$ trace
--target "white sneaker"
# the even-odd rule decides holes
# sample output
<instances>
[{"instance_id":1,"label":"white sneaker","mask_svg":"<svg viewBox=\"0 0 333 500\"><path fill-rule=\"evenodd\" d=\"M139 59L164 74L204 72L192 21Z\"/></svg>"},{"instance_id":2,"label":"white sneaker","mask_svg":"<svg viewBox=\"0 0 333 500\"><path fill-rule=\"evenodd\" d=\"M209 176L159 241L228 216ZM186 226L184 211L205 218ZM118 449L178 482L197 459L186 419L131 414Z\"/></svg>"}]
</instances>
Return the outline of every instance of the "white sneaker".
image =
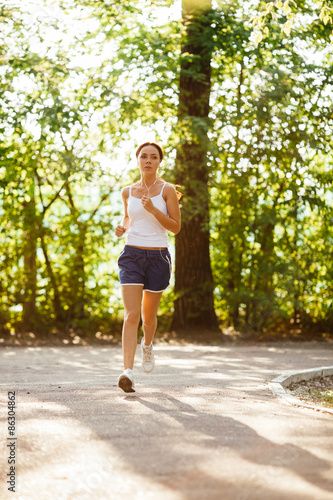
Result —
<instances>
[{"instance_id":1,"label":"white sneaker","mask_svg":"<svg viewBox=\"0 0 333 500\"><path fill-rule=\"evenodd\" d=\"M153 371L155 364L153 349L153 345L148 346L148 347L144 345L144 337L141 342L141 343L142 365L143 369L146 373L150 373Z\"/></svg>"},{"instance_id":2,"label":"white sneaker","mask_svg":"<svg viewBox=\"0 0 333 500\"><path fill-rule=\"evenodd\" d=\"M132 370L131 369L127 369L119 376L118 381L118 387L123 390L123 391L128 393L131 392L135 392L134 385L134 375Z\"/></svg>"}]
</instances>

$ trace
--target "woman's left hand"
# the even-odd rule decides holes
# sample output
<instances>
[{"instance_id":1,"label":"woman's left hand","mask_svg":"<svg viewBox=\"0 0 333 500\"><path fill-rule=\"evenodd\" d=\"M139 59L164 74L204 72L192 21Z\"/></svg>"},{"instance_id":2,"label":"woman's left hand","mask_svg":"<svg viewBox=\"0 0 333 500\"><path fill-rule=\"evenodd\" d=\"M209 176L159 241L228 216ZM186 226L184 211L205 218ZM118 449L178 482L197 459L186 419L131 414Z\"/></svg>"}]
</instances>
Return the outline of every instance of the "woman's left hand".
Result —
<instances>
[{"instance_id":1,"label":"woman's left hand","mask_svg":"<svg viewBox=\"0 0 333 500\"><path fill-rule=\"evenodd\" d=\"M141 199L141 203L144 208L149 212L153 212L154 208L155 208L151 200L147 195L143 195Z\"/></svg>"}]
</instances>

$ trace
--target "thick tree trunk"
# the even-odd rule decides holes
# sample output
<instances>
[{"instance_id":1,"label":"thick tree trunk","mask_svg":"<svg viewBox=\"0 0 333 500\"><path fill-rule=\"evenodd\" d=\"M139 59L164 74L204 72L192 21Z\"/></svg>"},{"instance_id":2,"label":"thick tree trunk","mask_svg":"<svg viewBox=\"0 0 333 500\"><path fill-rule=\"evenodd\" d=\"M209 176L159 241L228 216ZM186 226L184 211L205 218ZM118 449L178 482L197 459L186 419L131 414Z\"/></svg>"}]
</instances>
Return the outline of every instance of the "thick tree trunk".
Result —
<instances>
[{"instance_id":1,"label":"thick tree trunk","mask_svg":"<svg viewBox=\"0 0 333 500\"><path fill-rule=\"evenodd\" d=\"M209 100L211 88L211 41L212 33L208 17L211 7L211 1L193 2L183 0L183 21L186 34L182 49L181 67L179 89L179 128L181 132L176 161L176 182L182 186L184 195L182 205L182 230L176 237L176 252L175 307L172 327L176 329L192 327L218 328L217 320L214 308L213 283L209 247L209 201L207 161L208 143L207 133L209 128Z\"/></svg>"}]
</instances>

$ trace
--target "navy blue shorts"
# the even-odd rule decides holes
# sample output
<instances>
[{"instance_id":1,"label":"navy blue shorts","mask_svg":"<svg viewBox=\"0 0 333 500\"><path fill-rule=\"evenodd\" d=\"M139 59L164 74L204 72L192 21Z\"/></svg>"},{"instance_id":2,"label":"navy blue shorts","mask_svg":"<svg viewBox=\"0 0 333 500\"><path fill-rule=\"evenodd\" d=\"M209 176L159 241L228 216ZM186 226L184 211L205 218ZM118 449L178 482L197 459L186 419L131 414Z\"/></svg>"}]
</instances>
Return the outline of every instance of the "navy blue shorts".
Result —
<instances>
[{"instance_id":1,"label":"navy blue shorts","mask_svg":"<svg viewBox=\"0 0 333 500\"><path fill-rule=\"evenodd\" d=\"M143 289L152 292L161 292L167 288L169 284L171 273L171 257L168 249L152 249L146 250L135 247L126 244L118 259L119 273L119 277L121 285L143 285Z\"/></svg>"}]
</instances>

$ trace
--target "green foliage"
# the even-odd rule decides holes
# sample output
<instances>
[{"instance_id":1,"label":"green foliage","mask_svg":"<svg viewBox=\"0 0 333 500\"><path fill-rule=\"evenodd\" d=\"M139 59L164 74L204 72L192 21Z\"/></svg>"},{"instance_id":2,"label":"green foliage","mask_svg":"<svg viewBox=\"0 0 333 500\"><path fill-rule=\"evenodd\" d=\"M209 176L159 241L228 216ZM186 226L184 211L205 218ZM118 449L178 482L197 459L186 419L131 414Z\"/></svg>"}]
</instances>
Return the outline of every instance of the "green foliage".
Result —
<instances>
[{"instance_id":1,"label":"green foliage","mask_svg":"<svg viewBox=\"0 0 333 500\"><path fill-rule=\"evenodd\" d=\"M202 22L204 44L211 61L211 108L208 120L189 115L178 117L180 68L190 77L200 78L197 54L181 50L185 34L176 15L170 20L159 15L159 8L168 9L174 4L171 0L133 2L88 0L78 2L60 2L59 19L40 15L31 19L24 8L0 7L0 140L0 212L2 221L0 235L0 321L2 329L47 330L57 327L67 331L77 325L104 329L122 316L116 262L122 243L113 236L113 229L120 219L120 187L135 177L136 173L125 174L119 167L119 154L125 147L127 157L140 140L136 130L147 130L165 145L164 177L174 180L175 149L187 142L198 144L202 130L209 135L208 175L204 182L187 178L194 191L209 188L211 197L207 225L211 235L211 259L214 277L216 310L223 325L231 325L248 334L262 335L265 331L293 329L296 335L305 330L331 333L333 329L333 268L331 251L333 240L332 157L332 54L328 44L331 35L330 4L324 4L320 20L301 21L313 4L298 2L298 13L293 3L263 2L264 10L258 10L256 25L263 35L261 43L255 45L244 2L217 2L219 7L208 12ZM170 320L172 289L162 300L161 312ZM192 214L198 207L184 199L182 203ZM294 44L285 35L291 28L294 35ZM117 170L109 163L118 160Z\"/></svg>"},{"instance_id":2,"label":"green foliage","mask_svg":"<svg viewBox=\"0 0 333 500\"><path fill-rule=\"evenodd\" d=\"M320 272L322 264L317 261L321 246L329 243L331 230L328 221L332 215L333 208L330 193L332 179L330 161L326 155L332 146L332 120L329 112L330 104L330 80L331 68L330 59L325 59L321 65L306 63L303 55L285 41L278 33L249 56L246 45L230 67L230 83L215 88L215 123L212 137L217 142L213 151L215 163L219 170L212 188L212 211L215 230L212 234L213 255L218 309L223 311L222 318L249 333L262 334L263 329L283 329L290 320L296 333L302 331L301 326L317 326L328 331L332 328L324 319L330 316L331 300L330 267L326 261L324 274ZM324 292L317 301L312 303L314 282L318 288L319 282Z\"/></svg>"},{"instance_id":3,"label":"green foliage","mask_svg":"<svg viewBox=\"0 0 333 500\"><path fill-rule=\"evenodd\" d=\"M117 208L111 206L111 196L119 179L98 163L95 156L101 152L98 127L90 126L96 114L93 104L96 96L92 95L80 69L74 73L68 68L69 60L58 47L54 60L40 57L14 44L10 49L6 46L7 56L3 68L1 105L2 121L2 146L0 151L1 171L1 196L2 230L0 240L3 255L0 269L2 285L1 323L4 328L38 329L49 328L53 325L67 325L93 314L102 318L117 311L117 305L108 301L114 291L115 271L106 264L102 274L103 260L107 263L115 242L111 235L114 229L113 216L117 214ZM74 76L81 79L82 86L75 88Z\"/></svg>"},{"instance_id":4,"label":"green foliage","mask_svg":"<svg viewBox=\"0 0 333 500\"><path fill-rule=\"evenodd\" d=\"M279 23L282 33L289 36L292 30L297 30L297 25L306 26L308 22L310 26L310 31L317 31L317 27L326 33L326 35L332 40L333 9L330 2L322 2L302 0L301 2L292 0L277 0L269 2L259 2L259 11L250 18L249 22L251 22L253 27L253 34L252 39L256 48L262 40L270 36L270 28ZM318 19L323 23L321 27L318 22Z\"/></svg>"}]
</instances>

